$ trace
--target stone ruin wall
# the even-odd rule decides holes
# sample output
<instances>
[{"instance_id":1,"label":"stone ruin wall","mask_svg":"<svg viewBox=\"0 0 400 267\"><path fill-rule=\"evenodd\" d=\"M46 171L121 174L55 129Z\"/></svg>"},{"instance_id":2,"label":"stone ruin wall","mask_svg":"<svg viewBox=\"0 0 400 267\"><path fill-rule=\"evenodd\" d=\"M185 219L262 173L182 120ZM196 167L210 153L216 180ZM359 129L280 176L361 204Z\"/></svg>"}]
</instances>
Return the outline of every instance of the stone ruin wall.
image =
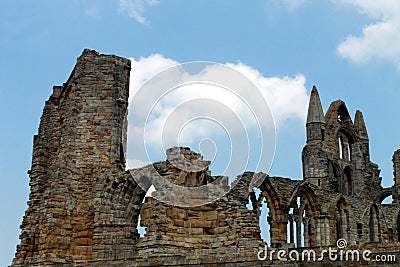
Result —
<instances>
[{"instance_id":1,"label":"stone ruin wall","mask_svg":"<svg viewBox=\"0 0 400 267\"><path fill-rule=\"evenodd\" d=\"M29 171L31 191L28 204L29 207L25 214L22 225L21 242L17 249L16 263L23 262L27 259L40 261L44 257L50 257L55 254L57 258L73 258L81 260L93 259L94 247L99 246L95 235L96 197L96 187L101 185L100 177L105 175L111 177L123 171L125 167L124 155L121 146L126 138L125 112L128 101L130 66L129 60L113 56L101 56L93 51L85 50L78 61L67 82L62 86L55 86L52 94L46 103L40 123L39 132L34 138L34 146L31 171Z\"/></svg>"},{"instance_id":2,"label":"stone ruin wall","mask_svg":"<svg viewBox=\"0 0 400 267\"><path fill-rule=\"evenodd\" d=\"M130 171L125 171L126 132L127 128L126 113L128 104L130 61L120 57L103 55L91 50L85 50L79 59L67 82L61 86L56 86L45 106L41 120L38 134L34 137L34 146L31 169L29 173L31 190L27 209L21 227L20 241L12 266L153 266L167 264L174 266L196 266L201 265L246 266L285 265L283 261L257 261L257 252L265 246L260 234L260 208L265 201L270 211L268 218L270 226L270 246L277 248L294 248L286 229L290 220L288 213L291 206L299 210L308 208L306 215L310 223L309 246L319 250L334 244L337 237L337 221L338 203L342 203L347 213L352 214L347 225L346 236L353 247L374 249L374 253L389 253L397 255L397 261L391 266L398 266L400 259L400 243L396 243L399 233L396 225L399 210L397 206L376 203L373 199L360 198L361 193L348 196L332 191L329 179L318 187L317 180L309 182L246 172L235 179L228 194L213 202L190 208L172 206L151 197L144 197L151 183L139 186L136 177L154 177L154 171L174 184L187 187L198 187L220 181L221 186L227 188L227 178L212 176L207 167L201 172L186 172L170 163L176 159L176 149L185 156L186 160L199 162L204 167L211 163L202 160L201 156L185 148L169 149L166 161ZM303 162L312 167L306 170L306 174L315 177L332 175L329 170L321 171L321 166L326 166L329 160L318 157L326 152L312 153L321 148L320 144L311 144L303 150ZM368 226L371 205L376 205L379 212L378 242L370 243ZM393 157L396 184L393 188L393 198L398 199L397 189L400 170L400 149ZM327 262L306 264L312 266L352 266L353 262ZM264 181L259 187L261 193L258 197L254 194L252 180L255 176ZM141 218L141 225L147 228L145 236L140 238L137 228L139 214ZM181 195L171 190L171 195L164 194L170 200ZM295 207L297 197L301 198L300 207ZM291 266L301 266L305 263L290 263ZM361 234L357 230L357 224L362 224ZM160 188L168 185L157 182ZM254 208L245 207L250 202ZM322 229L329 229L325 236ZM364 261L363 265L375 266Z\"/></svg>"}]
</instances>

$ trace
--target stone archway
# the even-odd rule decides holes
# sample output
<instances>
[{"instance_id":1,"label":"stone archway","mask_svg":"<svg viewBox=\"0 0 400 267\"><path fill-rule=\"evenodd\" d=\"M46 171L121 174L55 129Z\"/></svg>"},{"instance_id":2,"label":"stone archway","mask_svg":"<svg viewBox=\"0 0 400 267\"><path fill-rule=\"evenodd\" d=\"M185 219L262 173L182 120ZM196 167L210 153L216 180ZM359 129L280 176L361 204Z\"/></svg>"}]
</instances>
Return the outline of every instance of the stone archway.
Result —
<instances>
[{"instance_id":1,"label":"stone archway","mask_svg":"<svg viewBox=\"0 0 400 267\"><path fill-rule=\"evenodd\" d=\"M98 191L95 206L96 206L94 230L94 238L93 253L95 258L102 259L123 259L133 257L135 250L135 246L139 238L139 234L137 230L138 219L142 205L146 192L137 184L130 171L125 172L114 180L109 182L104 185L103 189ZM102 178L107 180L106 176Z\"/></svg>"},{"instance_id":2,"label":"stone archway","mask_svg":"<svg viewBox=\"0 0 400 267\"><path fill-rule=\"evenodd\" d=\"M290 198L288 202L290 208L293 208L293 218L295 222L290 224L289 232L291 237L294 232L293 226L296 225L296 241L297 247L302 247L300 246L309 247L319 245L322 233L321 232L321 225L319 224L326 223L321 221L320 214L320 206L316 196L313 191L307 183L304 182L295 189ZM301 241L301 240L303 240L303 246Z\"/></svg>"},{"instance_id":3,"label":"stone archway","mask_svg":"<svg viewBox=\"0 0 400 267\"><path fill-rule=\"evenodd\" d=\"M261 191L257 204L259 209L262 207L262 202L266 201L269 210L268 221L270 229L270 237L271 247L282 247L286 242L287 237L286 234L286 227L288 219L286 212L287 207L281 204L282 202L273 186L272 185L269 177L265 177L263 183L258 187Z\"/></svg>"}]
</instances>

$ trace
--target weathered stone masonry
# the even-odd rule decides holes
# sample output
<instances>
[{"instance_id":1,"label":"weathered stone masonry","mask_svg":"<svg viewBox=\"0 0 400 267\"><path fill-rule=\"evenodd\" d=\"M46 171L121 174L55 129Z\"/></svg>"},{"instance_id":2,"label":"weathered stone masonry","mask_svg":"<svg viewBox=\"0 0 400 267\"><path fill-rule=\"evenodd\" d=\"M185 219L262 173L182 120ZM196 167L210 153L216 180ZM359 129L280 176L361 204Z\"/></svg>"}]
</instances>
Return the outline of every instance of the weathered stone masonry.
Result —
<instances>
[{"instance_id":1,"label":"weathered stone masonry","mask_svg":"<svg viewBox=\"0 0 400 267\"><path fill-rule=\"evenodd\" d=\"M68 80L63 86L55 86L53 93L45 106L38 133L34 138L34 145L32 167L29 172L31 191L27 210L22 223L21 243L18 247L14 264L38 261L69 259L86 260L96 258L107 240L98 237L98 232L104 225L100 223L99 213L100 209L97 189L107 182L105 177L113 177L124 172L125 164L123 150L126 138L126 114L130 69L130 61L119 57L100 55L93 51L85 50Z\"/></svg>"},{"instance_id":2,"label":"weathered stone masonry","mask_svg":"<svg viewBox=\"0 0 400 267\"><path fill-rule=\"evenodd\" d=\"M353 122L343 101L334 101L324 115L316 87L311 92L306 128L307 142L302 152L303 181L248 172L238 176L225 196L211 203L189 208L172 206L151 197L145 197L146 192L135 181L138 176L152 177L155 171L173 183L185 187L197 187L215 182L221 177L212 176L208 168L198 172L188 172L176 167L175 156L179 152L189 161L196 160L205 166L209 164L199 155L187 148L172 148L168 150L168 160L139 169L125 171L125 159L127 124L126 115L129 89L130 61L121 57L105 55L85 49L67 82L60 86L55 86L43 112L38 133L35 137L31 169L29 173L31 190L27 209L21 227L20 241L12 266L154 266L166 264L177 266L215 265L242 266L259 266L288 264L277 261L257 261L257 253L265 244L260 235L261 206L267 204L269 211L267 218L270 228L268 247L290 249L335 247L337 239L344 238L352 248L369 248L375 253L389 253L398 256L392 266L398 266L400 259L400 149L393 154L394 174L394 186L382 189L378 166L370 161L369 138L362 113L357 110ZM357 266L354 262L312 263L316 266ZM141 225L147 228L145 236L140 238L137 229L139 214L141 215ZM382 200L390 194L393 198L393 204L381 204ZM253 183L254 179L263 181L256 190ZM167 198L182 197L172 192ZM226 187L226 178L222 178L220 183ZM253 209L245 207L250 201ZM361 262L371 266L376 263ZM303 263L289 263L299 266Z\"/></svg>"}]
</instances>

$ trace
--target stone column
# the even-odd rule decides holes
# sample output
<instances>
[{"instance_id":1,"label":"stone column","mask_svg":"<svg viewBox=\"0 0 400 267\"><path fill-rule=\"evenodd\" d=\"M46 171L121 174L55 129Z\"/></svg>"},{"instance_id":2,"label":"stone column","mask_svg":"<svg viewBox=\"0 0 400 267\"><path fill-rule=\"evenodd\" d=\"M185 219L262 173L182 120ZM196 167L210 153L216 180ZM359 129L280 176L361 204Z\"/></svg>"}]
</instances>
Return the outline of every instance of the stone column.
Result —
<instances>
[{"instance_id":1,"label":"stone column","mask_svg":"<svg viewBox=\"0 0 400 267\"><path fill-rule=\"evenodd\" d=\"M324 223L325 237L325 242L324 242L326 246L329 246L330 244L330 231L329 222L329 218L327 215L324 219Z\"/></svg>"},{"instance_id":2,"label":"stone column","mask_svg":"<svg viewBox=\"0 0 400 267\"><path fill-rule=\"evenodd\" d=\"M309 218L307 217L303 217L304 229L304 247L308 247L310 246L309 237L308 230L309 232Z\"/></svg>"},{"instance_id":3,"label":"stone column","mask_svg":"<svg viewBox=\"0 0 400 267\"><path fill-rule=\"evenodd\" d=\"M270 237L271 247L278 248L282 246L287 243L287 222L285 221L273 221L270 225Z\"/></svg>"},{"instance_id":4,"label":"stone column","mask_svg":"<svg viewBox=\"0 0 400 267\"><path fill-rule=\"evenodd\" d=\"M297 248L300 248L301 246L301 217L298 215L295 216L296 228L296 244Z\"/></svg>"},{"instance_id":5,"label":"stone column","mask_svg":"<svg viewBox=\"0 0 400 267\"><path fill-rule=\"evenodd\" d=\"M293 214L290 214L289 217L289 243L294 244L294 227L293 218Z\"/></svg>"},{"instance_id":6,"label":"stone column","mask_svg":"<svg viewBox=\"0 0 400 267\"><path fill-rule=\"evenodd\" d=\"M316 246L321 246L321 230L320 226L319 219L318 217L314 217L315 221L315 225L316 237L315 235Z\"/></svg>"},{"instance_id":7,"label":"stone column","mask_svg":"<svg viewBox=\"0 0 400 267\"><path fill-rule=\"evenodd\" d=\"M267 217L267 221L270 227L269 231L270 233L270 246L273 247L273 243L274 244L276 243L275 239L276 235L276 229L277 227L276 222L274 222L270 213L269 213Z\"/></svg>"}]
</instances>

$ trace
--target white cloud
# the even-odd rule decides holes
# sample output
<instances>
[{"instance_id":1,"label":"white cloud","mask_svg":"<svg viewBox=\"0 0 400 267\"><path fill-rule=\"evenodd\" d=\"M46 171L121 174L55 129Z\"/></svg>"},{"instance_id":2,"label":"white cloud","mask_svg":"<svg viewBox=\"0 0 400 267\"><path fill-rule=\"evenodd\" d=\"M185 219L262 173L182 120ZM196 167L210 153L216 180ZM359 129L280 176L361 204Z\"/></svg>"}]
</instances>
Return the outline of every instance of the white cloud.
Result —
<instances>
[{"instance_id":1,"label":"white cloud","mask_svg":"<svg viewBox=\"0 0 400 267\"><path fill-rule=\"evenodd\" d=\"M398 45L400 42L400 1L396 0L382 0L378 1L374 0L337 0L334 2L345 4L353 5L362 13L374 20L373 23L364 26L361 36L356 36L350 35L341 43L339 45L337 49L339 54L343 57L348 59L355 63L367 63L373 60L384 61L392 63L400 69L400 46Z\"/></svg>"},{"instance_id":2,"label":"white cloud","mask_svg":"<svg viewBox=\"0 0 400 267\"><path fill-rule=\"evenodd\" d=\"M231 72L221 65L213 65L197 73L188 73L175 68L165 76L150 80L152 84L146 87L145 98L140 99L140 87L154 75L172 66L176 66L179 62L161 55L157 54L148 57L142 57L137 60L132 59L132 68L130 86L128 145L128 157L134 157L149 160L140 147L145 135L147 144L155 147L160 146L161 139L165 148L177 144L177 135L181 143L189 144L207 137L218 135L223 135L225 131L229 133L243 131L247 133L258 127L258 122L246 102L254 101L257 96L252 90L232 73L237 71L243 74L259 88L260 97L264 96L272 113L275 123L278 128L283 126L288 119L305 122L308 100L307 90L305 86L305 78L302 74L291 77L266 77L257 70L243 63L227 63ZM161 99L157 87L171 88L172 82L178 80L183 83L192 79L205 81L218 79L229 80L230 85L246 88L239 97L226 89L215 85L195 83L179 87L169 92ZM189 121L199 115L211 117L222 124L219 125L207 119L200 119L185 125ZM145 126L137 121L146 119L150 108L154 108ZM128 163L128 167L132 168L134 164ZM273 123L270 119L263 123ZM160 98L159 103L152 100ZM201 99L200 103L195 101Z\"/></svg>"},{"instance_id":3,"label":"white cloud","mask_svg":"<svg viewBox=\"0 0 400 267\"><path fill-rule=\"evenodd\" d=\"M281 127L287 119L292 119L305 120L308 102L307 90L305 87L306 78L302 75L297 75L294 77L265 77L257 70L242 63L234 64L228 63L228 65L241 72L254 82L261 91L268 103L275 121L277 127Z\"/></svg>"},{"instance_id":4,"label":"white cloud","mask_svg":"<svg viewBox=\"0 0 400 267\"><path fill-rule=\"evenodd\" d=\"M133 18L141 24L146 24L147 22L146 18L144 16L144 10L146 6L153 6L158 4L160 2L157 0L120 0L119 3L119 11L122 13L126 13L129 17Z\"/></svg>"}]
</instances>

